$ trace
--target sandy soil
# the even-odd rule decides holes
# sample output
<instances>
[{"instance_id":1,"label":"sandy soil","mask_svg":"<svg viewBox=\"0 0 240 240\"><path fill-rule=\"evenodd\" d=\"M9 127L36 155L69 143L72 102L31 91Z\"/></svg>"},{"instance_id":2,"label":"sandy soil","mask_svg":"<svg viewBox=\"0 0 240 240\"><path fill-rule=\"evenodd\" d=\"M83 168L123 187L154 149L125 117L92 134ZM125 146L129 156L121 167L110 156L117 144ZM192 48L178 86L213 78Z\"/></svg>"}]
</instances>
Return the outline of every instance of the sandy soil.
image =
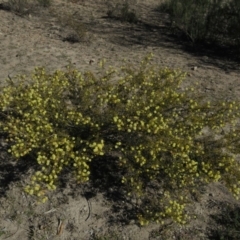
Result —
<instances>
[{"instance_id":1,"label":"sandy soil","mask_svg":"<svg viewBox=\"0 0 240 240\"><path fill-rule=\"evenodd\" d=\"M134 4L139 20L135 25L107 17L107 5L105 0L74 0L70 1L54 0L52 6L48 8L44 8L36 6L23 16L4 9L0 9L0 81L18 74L29 74L35 66L45 66L50 72L59 69L63 69L70 63L81 71L90 70L97 73L97 64L99 60L105 58L110 66L120 66L123 58L133 64L138 64L147 53L154 53L152 63L157 65L181 69L188 72L187 79L188 84L200 83L198 91L206 94L206 98L231 98L240 96L240 67L236 51L229 49L219 49L213 47L194 46L190 43L185 41L179 36L173 36L168 27L168 16L155 10L160 1L148 0L139 0ZM156 223L141 229L133 220L127 221L126 212L131 211L133 202L127 199L120 199L112 187L103 189L91 183L81 186L77 185L67 174L62 177L60 188L50 196L50 201L42 205L38 205L28 196L22 192L21 188L27 180L32 171L27 163L15 163L6 152L6 144L2 137L0 146L0 239L67 239L71 240L100 239L130 239L134 240L157 239L219 239L216 232L226 229L216 220L217 216L225 215L230 212L229 208L237 210L240 206L240 202L233 199L221 184L213 184L206 188L201 190L202 195L195 196L195 205L190 210L196 215L196 219L186 226L180 227L173 224L165 227L159 227ZM69 41L79 38L71 27L64 25L64 21L69 14L80 24L78 29L86 30L84 38L74 43ZM58 226L64 226L58 235ZM236 239L240 239L240 232L236 235Z\"/></svg>"}]
</instances>

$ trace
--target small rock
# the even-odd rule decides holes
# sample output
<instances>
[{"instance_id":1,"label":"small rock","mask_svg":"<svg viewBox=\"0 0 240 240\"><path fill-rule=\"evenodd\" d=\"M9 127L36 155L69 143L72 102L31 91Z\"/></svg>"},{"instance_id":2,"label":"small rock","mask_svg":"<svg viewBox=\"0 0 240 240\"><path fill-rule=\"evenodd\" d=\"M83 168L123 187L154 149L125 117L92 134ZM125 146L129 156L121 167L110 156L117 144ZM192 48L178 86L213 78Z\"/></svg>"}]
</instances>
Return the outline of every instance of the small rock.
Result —
<instances>
[{"instance_id":1,"label":"small rock","mask_svg":"<svg viewBox=\"0 0 240 240\"><path fill-rule=\"evenodd\" d=\"M90 65L95 62L94 58L93 60L92 58L89 62Z\"/></svg>"},{"instance_id":2,"label":"small rock","mask_svg":"<svg viewBox=\"0 0 240 240\"><path fill-rule=\"evenodd\" d=\"M141 205L142 204L142 200L140 199L141 198L137 199L137 205Z\"/></svg>"},{"instance_id":3,"label":"small rock","mask_svg":"<svg viewBox=\"0 0 240 240\"><path fill-rule=\"evenodd\" d=\"M129 223L130 225L134 225L136 223L135 220L131 220Z\"/></svg>"},{"instance_id":4,"label":"small rock","mask_svg":"<svg viewBox=\"0 0 240 240\"><path fill-rule=\"evenodd\" d=\"M196 66L192 67L192 70L196 71L198 68L199 67Z\"/></svg>"},{"instance_id":5,"label":"small rock","mask_svg":"<svg viewBox=\"0 0 240 240\"><path fill-rule=\"evenodd\" d=\"M133 208L132 204L127 203L126 206L126 207L128 210L132 210Z\"/></svg>"},{"instance_id":6,"label":"small rock","mask_svg":"<svg viewBox=\"0 0 240 240\"><path fill-rule=\"evenodd\" d=\"M7 146L9 144L7 142L2 139L0 139L0 144L3 148Z\"/></svg>"},{"instance_id":7,"label":"small rock","mask_svg":"<svg viewBox=\"0 0 240 240\"><path fill-rule=\"evenodd\" d=\"M137 203L137 199L136 198L132 198L131 201L132 204L136 205Z\"/></svg>"}]
</instances>

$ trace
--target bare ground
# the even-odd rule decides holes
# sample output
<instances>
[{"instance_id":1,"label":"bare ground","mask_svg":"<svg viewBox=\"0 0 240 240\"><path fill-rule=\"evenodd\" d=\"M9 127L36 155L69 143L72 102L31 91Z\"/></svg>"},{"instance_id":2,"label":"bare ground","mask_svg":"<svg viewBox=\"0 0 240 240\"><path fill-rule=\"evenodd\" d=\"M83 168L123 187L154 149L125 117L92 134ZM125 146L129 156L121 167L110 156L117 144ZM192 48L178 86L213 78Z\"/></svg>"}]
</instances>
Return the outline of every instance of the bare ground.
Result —
<instances>
[{"instance_id":1,"label":"bare ground","mask_svg":"<svg viewBox=\"0 0 240 240\"><path fill-rule=\"evenodd\" d=\"M133 64L138 64L147 53L153 53L154 57L152 61L155 65L181 69L188 72L187 83L192 84L199 82L198 91L206 94L206 98L240 98L240 67L238 55L234 49L201 46L197 46L185 41L181 36L173 36L168 27L168 16L155 10L159 2L152 0L145 1L139 0L134 5L140 22L133 24L122 22L116 19L107 17L107 5L103 0L71 1L55 0L50 8L45 8L34 6L25 15L17 14L5 8L0 9L0 75L1 83L7 78L19 74L30 74L35 66L45 66L50 72L59 69L63 69L70 63L81 71L90 70L97 73L97 64L99 60L105 58L110 66L120 66L123 58ZM103 185L104 178L101 174L97 174L95 180L82 186L77 185L68 173L63 174L58 190L51 194L49 202L42 205L37 205L32 198L23 193L21 188L28 180L33 170L29 167L28 161L15 162L7 153L7 146L2 136L0 147L0 239L87 239L130 239L134 240L157 239L218 239L229 231L233 225L237 225L240 220L235 213L239 213L240 202L235 200L220 183L212 184L205 189L201 189L201 194L195 197L195 204L188 210L197 217L188 226L180 227L173 224L163 227L153 224L141 229L131 217L131 211L134 201L122 198L114 187L114 183L110 185L111 179ZM78 30L86 31L84 38L79 38L71 27L64 25L65 18L68 14L81 24ZM233 239L240 239L240 232L234 230Z\"/></svg>"}]
</instances>

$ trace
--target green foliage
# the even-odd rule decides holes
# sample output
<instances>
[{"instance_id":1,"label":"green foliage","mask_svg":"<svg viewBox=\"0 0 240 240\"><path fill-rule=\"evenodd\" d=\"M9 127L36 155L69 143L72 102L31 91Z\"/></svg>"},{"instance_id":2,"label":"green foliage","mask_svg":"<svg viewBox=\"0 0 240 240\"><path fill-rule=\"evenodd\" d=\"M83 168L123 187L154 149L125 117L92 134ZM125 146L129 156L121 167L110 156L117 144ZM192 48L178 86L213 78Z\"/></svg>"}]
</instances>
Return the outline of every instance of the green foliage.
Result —
<instances>
[{"instance_id":1,"label":"green foliage","mask_svg":"<svg viewBox=\"0 0 240 240\"><path fill-rule=\"evenodd\" d=\"M237 123L239 116L239 105L238 101L209 102L193 88L183 87L182 82L185 76L181 71L164 68L159 68L149 65L150 55L141 62L139 68L127 64L117 70L113 68L104 69L104 61L100 62L102 73L97 77L91 72L82 73L69 67L66 71L57 71L52 74L47 74L43 68L36 68L31 78L24 76L17 76L14 81L9 81L1 91L0 113L3 117L0 127L7 133L10 146L9 152L18 159L29 154L35 156L40 169L32 176L30 184L25 188L26 192L37 197L44 203L47 199L47 191L56 189L59 175L64 168L69 166L73 168L76 180L80 183L89 180L90 174L89 162L97 156L118 155L118 164L123 174L122 181L127 190L126 194L135 198L140 198L139 204L137 208L137 216L141 225L145 225L150 221L161 222L168 217L181 224L186 223L188 218L184 207L191 202L190 197L190 192L197 191L198 187L211 182L220 181L225 184L235 197L239 197L240 189L240 169L239 164L234 155L239 153L240 146L239 135L240 129Z\"/></svg>"},{"instance_id":2,"label":"green foliage","mask_svg":"<svg viewBox=\"0 0 240 240\"><path fill-rule=\"evenodd\" d=\"M239 33L240 9L239 0L231 0L227 1L219 0L215 1L209 0L170 0L160 6L160 10L167 12L170 16L172 24L172 26L177 28L184 32L193 42L204 41L213 41L218 42L222 44L239 44L240 35Z\"/></svg>"},{"instance_id":3,"label":"green foliage","mask_svg":"<svg viewBox=\"0 0 240 240\"><path fill-rule=\"evenodd\" d=\"M237 0L229 0L223 4L219 7L217 8L213 5L211 9L211 11L209 15L209 33L211 37L224 44L240 46L240 2Z\"/></svg>"}]
</instances>

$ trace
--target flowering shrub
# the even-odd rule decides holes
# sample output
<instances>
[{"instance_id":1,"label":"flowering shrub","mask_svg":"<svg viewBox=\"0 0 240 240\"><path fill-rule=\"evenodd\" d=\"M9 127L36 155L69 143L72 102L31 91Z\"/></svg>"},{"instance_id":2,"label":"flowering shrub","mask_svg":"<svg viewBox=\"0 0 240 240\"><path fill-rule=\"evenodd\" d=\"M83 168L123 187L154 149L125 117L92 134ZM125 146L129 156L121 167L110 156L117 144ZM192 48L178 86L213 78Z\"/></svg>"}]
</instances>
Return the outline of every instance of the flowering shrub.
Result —
<instances>
[{"instance_id":1,"label":"flowering shrub","mask_svg":"<svg viewBox=\"0 0 240 240\"><path fill-rule=\"evenodd\" d=\"M188 218L184 207L190 202L190 193L197 190L198 186L216 181L222 181L237 198L240 192L240 172L239 163L234 156L239 153L239 128L237 122L239 115L239 103L235 101L209 102L193 88L184 88L182 84L185 74L180 71L164 68L158 69L148 64L151 57L147 56L139 67L125 66L117 70L112 68L105 70L103 60L100 64L103 72L97 77L91 72L82 73L69 67L66 71L57 71L52 74L47 74L43 68L36 68L31 78L24 76L16 76L16 81L9 81L1 90L0 112L2 117L0 127L7 133L10 146L9 152L17 159L30 154L34 155L39 166L39 170L32 176L30 184L24 188L26 192L44 202L47 200L47 191L56 189L58 177L64 167L69 166L73 167L76 180L80 183L89 180L90 172L89 163L96 156L110 155L118 152L118 164L123 170L122 183L126 185L128 190L127 194L141 199L137 214L140 224L145 225L150 221L161 222L168 217L181 224L186 223Z\"/></svg>"}]
</instances>

